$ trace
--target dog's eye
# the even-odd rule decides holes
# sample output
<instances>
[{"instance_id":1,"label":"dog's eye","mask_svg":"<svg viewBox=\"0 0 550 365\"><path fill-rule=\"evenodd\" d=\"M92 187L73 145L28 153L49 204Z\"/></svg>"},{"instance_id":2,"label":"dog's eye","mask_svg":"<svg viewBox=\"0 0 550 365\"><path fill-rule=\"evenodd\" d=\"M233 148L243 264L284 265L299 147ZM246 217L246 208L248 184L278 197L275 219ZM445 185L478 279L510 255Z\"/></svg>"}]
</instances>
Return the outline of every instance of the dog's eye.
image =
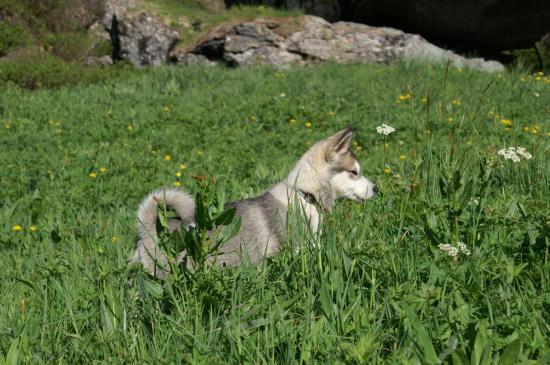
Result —
<instances>
[{"instance_id":1,"label":"dog's eye","mask_svg":"<svg viewBox=\"0 0 550 365\"><path fill-rule=\"evenodd\" d=\"M358 176L358 171L356 170L352 170L350 171L349 171L352 175L357 176Z\"/></svg>"}]
</instances>

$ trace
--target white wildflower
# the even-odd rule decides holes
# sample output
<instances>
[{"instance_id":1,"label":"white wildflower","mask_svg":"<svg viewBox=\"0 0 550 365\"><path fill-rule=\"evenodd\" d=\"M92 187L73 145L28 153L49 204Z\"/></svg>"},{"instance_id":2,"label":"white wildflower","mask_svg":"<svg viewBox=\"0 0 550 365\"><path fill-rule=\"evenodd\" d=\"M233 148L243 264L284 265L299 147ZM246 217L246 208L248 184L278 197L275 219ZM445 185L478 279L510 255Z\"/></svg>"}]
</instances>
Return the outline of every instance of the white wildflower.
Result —
<instances>
[{"instance_id":1,"label":"white wildflower","mask_svg":"<svg viewBox=\"0 0 550 365\"><path fill-rule=\"evenodd\" d=\"M448 255L452 257L457 257L459 253L459 249L450 244L440 244L439 243L438 248Z\"/></svg>"},{"instance_id":2,"label":"white wildflower","mask_svg":"<svg viewBox=\"0 0 550 365\"><path fill-rule=\"evenodd\" d=\"M521 147L511 147L507 148L504 148L498 151L497 154L507 160L511 160L514 162L520 162L522 158L523 159L528 160L532 158L532 155L528 152L527 152L525 148Z\"/></svg>"},{"instance_id":3,"label":"white wildflower","mask_svg":"<svg viewBox=\"0 0 550 365\"><path fill-rule=\"evenodd\" d=\"M469 205L471 206L475 206L479 205L479 197L472 197L470 200Z\"/></svg>"},{"instance_id":4,"label":"white wildflower","mask_svg":"<svg viewBox=\"0 0 550 365\"><path fill-rule=\"evenodd\" d=\"M382 125L377 127L376 129L379 134L388 135L394 132L395 130L396 129L386 124L382 124Z\"/></svg>"},{"instance_id":5,"label":"white wildflower","mask_svg":"<svg viewBox=\"0 0 550 365\"><path fill-rule=\"evenodd\" d=\"M457 246L460 251L461 252L468 256L472 253L470 251L464 242L458 242Z\"/></svg>"}]
</instances>

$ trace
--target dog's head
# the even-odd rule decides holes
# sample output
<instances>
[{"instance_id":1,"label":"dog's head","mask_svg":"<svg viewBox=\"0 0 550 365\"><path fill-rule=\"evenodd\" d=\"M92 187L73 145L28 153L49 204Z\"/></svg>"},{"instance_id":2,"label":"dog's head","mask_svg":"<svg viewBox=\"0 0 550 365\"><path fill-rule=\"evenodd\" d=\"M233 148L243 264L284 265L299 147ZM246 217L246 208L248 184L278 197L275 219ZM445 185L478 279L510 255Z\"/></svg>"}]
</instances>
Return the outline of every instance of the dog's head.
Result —
<instances>
[{"instance_id":1,"label":"dog's head","mask_svg":"<svg viewBox=\"0 0 550 365\"><path fill-rule=\"evenodd\" d=\"M353 129L349 127L340 131L326 139L324 145L326 167L331 189L333 199L349 199L357 201L361 201L372 198L378 193L378 187L362 175L360 165L351 149L351 144L353 133Z\"/></svg>"}]
</instances>

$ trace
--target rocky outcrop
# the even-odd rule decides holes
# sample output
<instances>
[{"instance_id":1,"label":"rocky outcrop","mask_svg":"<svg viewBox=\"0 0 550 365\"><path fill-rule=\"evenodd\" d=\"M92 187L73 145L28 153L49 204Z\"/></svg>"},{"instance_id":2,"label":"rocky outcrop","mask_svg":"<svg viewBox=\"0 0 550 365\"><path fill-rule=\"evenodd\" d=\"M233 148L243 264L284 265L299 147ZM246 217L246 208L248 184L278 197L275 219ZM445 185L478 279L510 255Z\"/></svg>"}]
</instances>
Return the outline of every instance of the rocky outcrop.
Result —
<instances>
[{"instance_id":1,"label":"rocky outcrop","mask_svg":"<svg viewBox=\"0 0 550 365\"><path fill-rule=\"evenodd\" d=\"M169 61L169 56L176 43L180 38L178 32L163 24L161 20L147 13L142 11L135 13L131 11L136 5L136 0L106 0L104 14L102 18L103 27L109 32L113 47L113 52L112 59L117 60L124 59L129 61L135 66L153 65L154 66L164 64Z\"/></svg>"},{"instance_id":2,"label":"rocky outcrop","mask_svg":"<svg viewBox=\"0 0 550 365\"><path fill-rule=\"evenodd\" d=\"M284 6L290 9L300 9L311 15L320 16L329 21L349 21L378 26L390 26L413 33L421 34L431 41L437 42L454 48L473 50L484 53L494 53L506 50L531 47L544 34L550 31L550 4L548 0L447 0L443 1L425 0L265 0L258 1L239 0L226 0L226 4L253 3L274 6Z\"/></svg>"},{"instance_id":3,"label":"rocky outcrop","mask_svg":"<svg viewBox=\"0 0 550 365\"><path fill-rule=\"evenodd\" d=\"M500 63L481 59L468 59L446 50L439 48L417 35L409 34L395 29L374 27L350 22L339 22L331 24L321 18L313 16L305 16L295 31L288 33L284 32L280 24L273 20L241 23L218 31L201 42L189 53L195 57L201 56L204 60L223 62L233 66L246 67L257 64L268 64L278 67L284 67L324 62L347 63L362 63L371 62L386 63L399 59L417 59L432 62L449 62L458 67L468 67L488 71L500 71L505 69ZM181 58L185 59L188 55Z\"/></svg>"}]
</instances>

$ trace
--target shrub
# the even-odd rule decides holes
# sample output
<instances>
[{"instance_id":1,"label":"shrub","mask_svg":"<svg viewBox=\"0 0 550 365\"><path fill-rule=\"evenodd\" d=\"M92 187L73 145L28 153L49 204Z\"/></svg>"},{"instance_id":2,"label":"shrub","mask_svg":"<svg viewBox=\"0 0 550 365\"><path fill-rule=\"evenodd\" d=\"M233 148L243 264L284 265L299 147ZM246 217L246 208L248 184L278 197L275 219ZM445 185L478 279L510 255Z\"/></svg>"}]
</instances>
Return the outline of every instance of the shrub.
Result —
<instances>
[{"instance_id":1,"label":"shrub","mask_svg":"<svg viewBox=\"0 0 550 365\"><path fill-rule=\"evenodd\" d=\"M0 23L0 56L5 54L12 49L21 46L26 45L29 41L29 36L27 32L21 27L15 24L11 24L8 22L4 21Z\"/></svg>"},{"instance_id":2,"label":"shrub","mask_svg":"<svg viewBox=\"0 0 550 365\"><path fill-rule=\"evenodd\" d=\"M116 77L122 73L132 72L131 68L124 64L112 67L90 66L86 66L70 63L66 63L58 59L47 55L45 59L16 61L6 60L0 61L0 88L12 86L33 90L40 88L52 89L79 84L90 84Z\"/></svg>"}]
</instances>

